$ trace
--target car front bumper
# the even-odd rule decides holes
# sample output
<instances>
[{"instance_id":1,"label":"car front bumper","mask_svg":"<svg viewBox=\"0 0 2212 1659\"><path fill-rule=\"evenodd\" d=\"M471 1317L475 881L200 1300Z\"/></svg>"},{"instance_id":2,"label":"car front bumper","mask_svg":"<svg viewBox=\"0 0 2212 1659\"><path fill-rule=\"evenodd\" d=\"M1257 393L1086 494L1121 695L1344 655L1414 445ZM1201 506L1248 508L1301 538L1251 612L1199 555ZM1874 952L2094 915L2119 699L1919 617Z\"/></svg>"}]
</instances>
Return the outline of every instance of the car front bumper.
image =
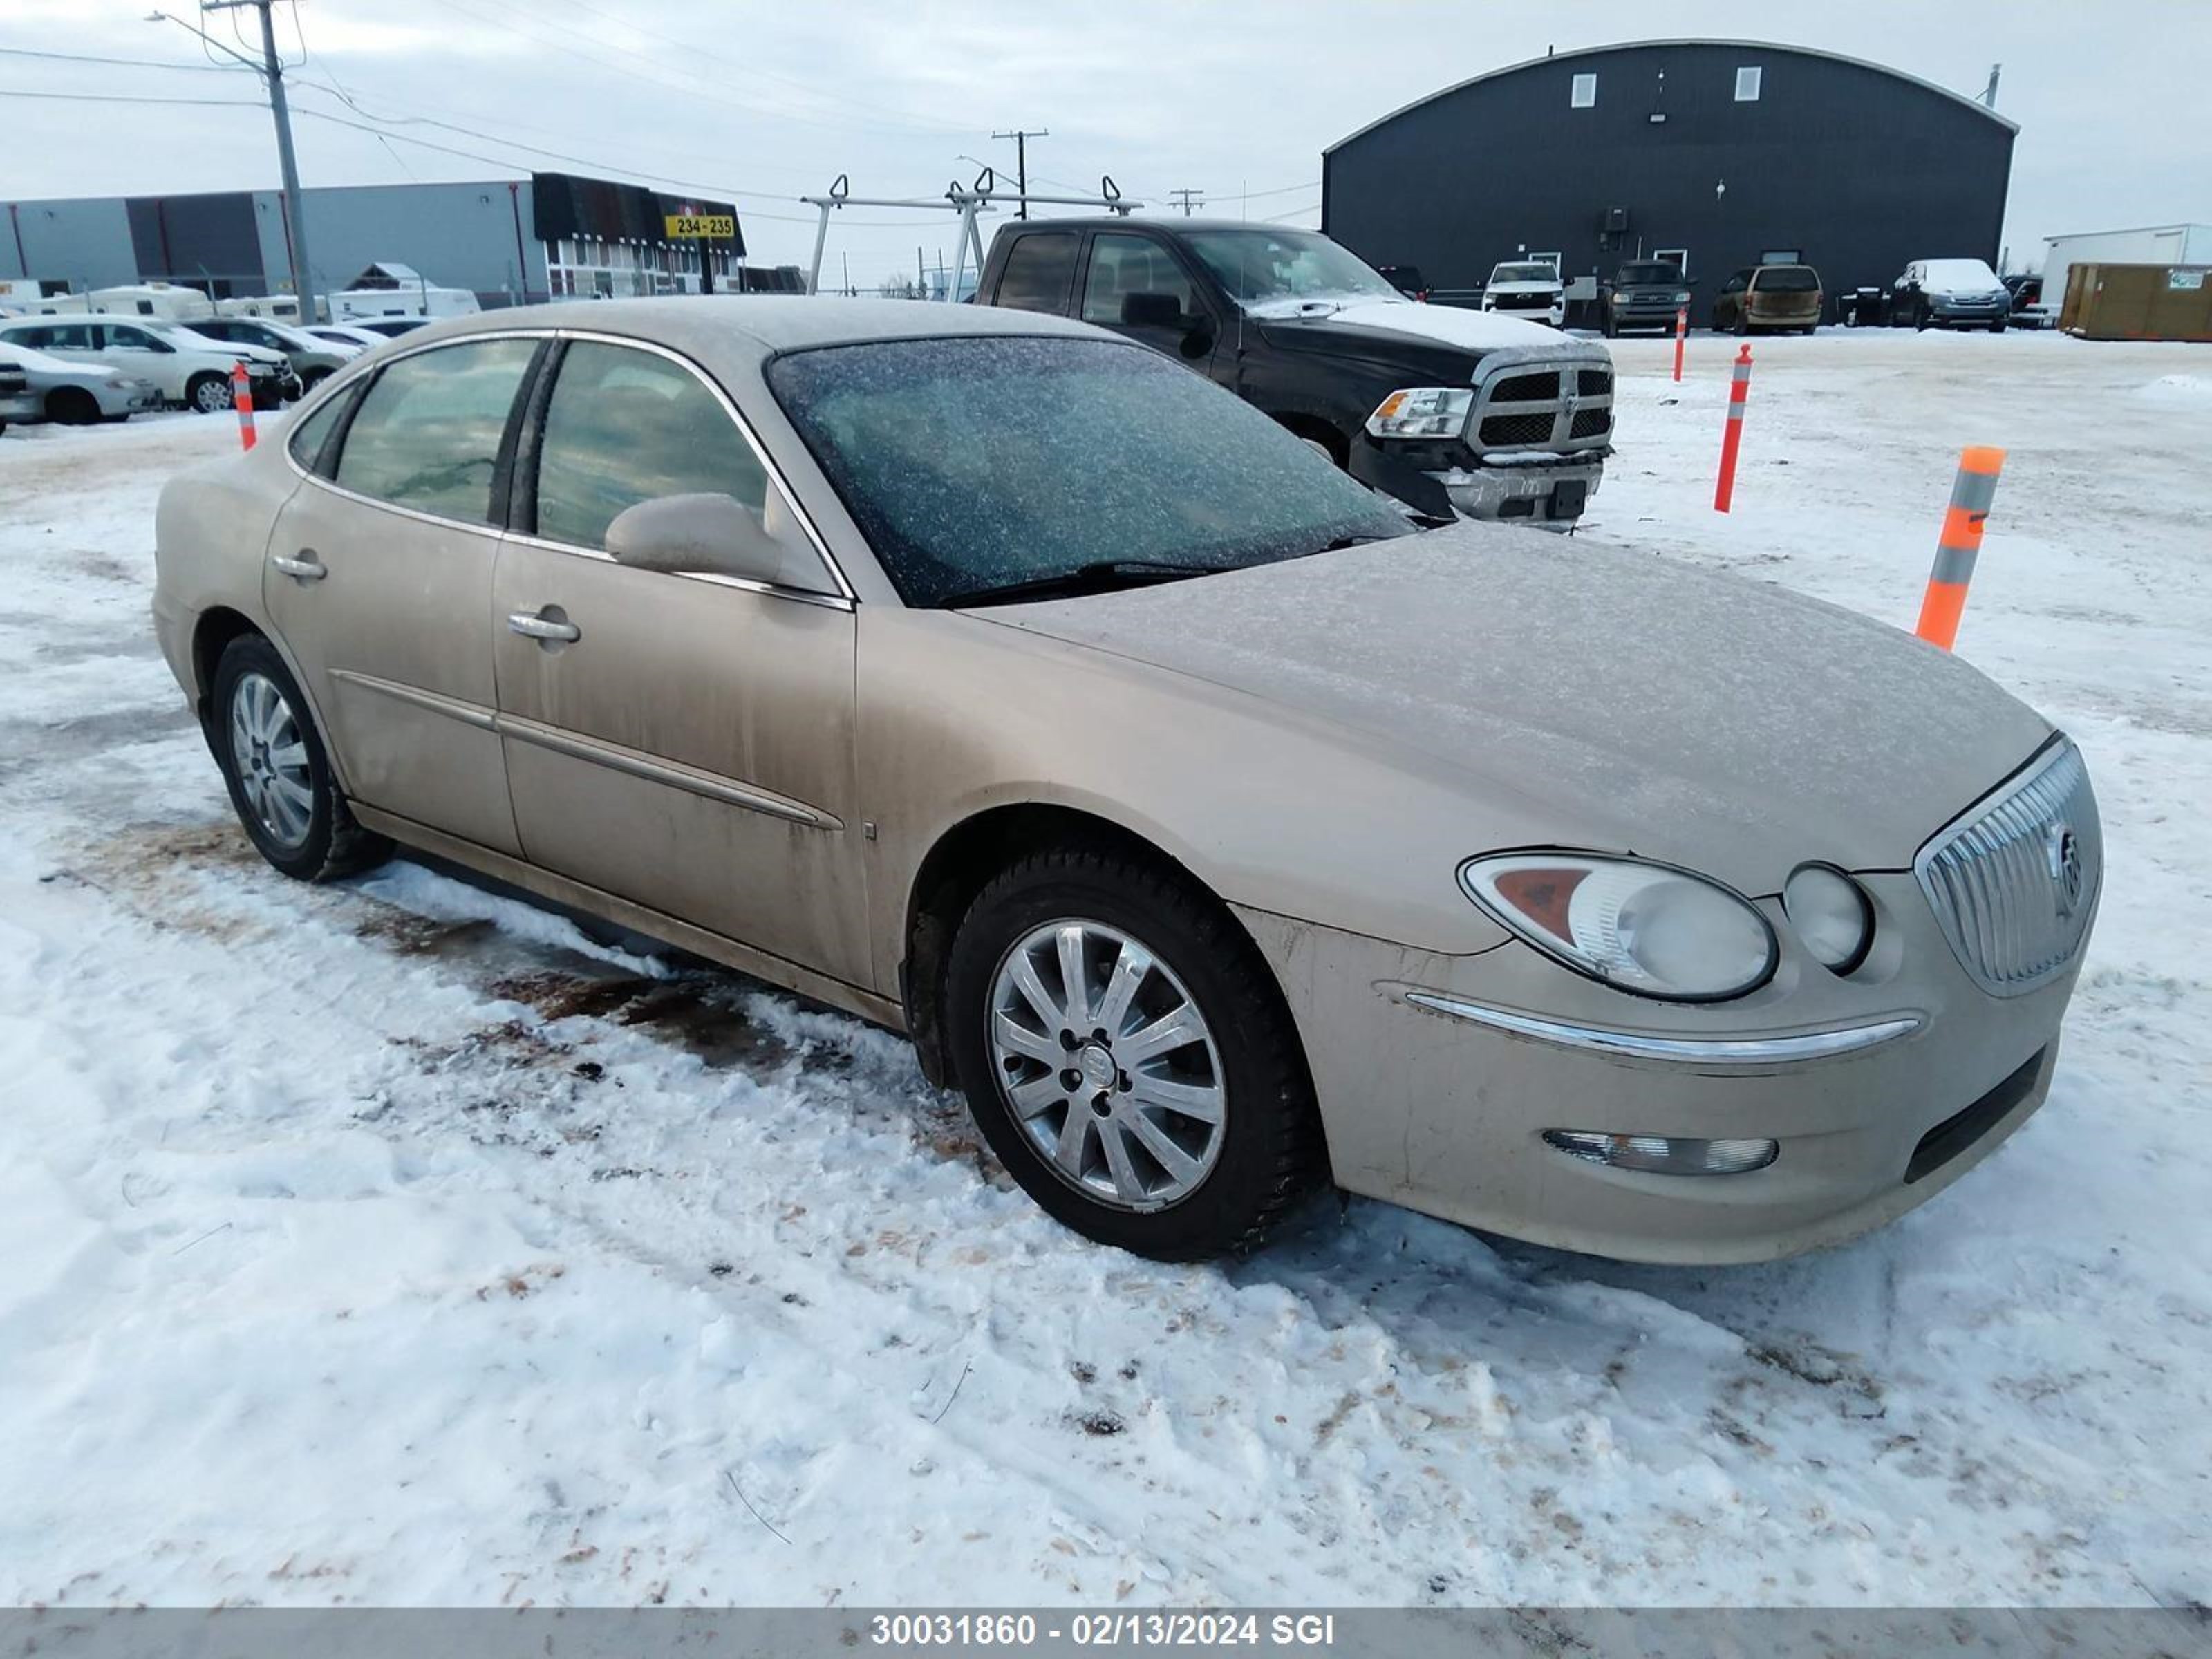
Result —
<instances>
[{"instance_id":1,"label":"car front bumper","mask_svg":"<svg viewBox=\"0 0 2212 1659\"><path fill-rule=\"evenodd\" d=\"M1939 325L1948 324L1973 324L1984 325L2010 318L2009 303L1971 303L1936 301L1929 307L1929 320Z\"/></svg>"},{"instance_id":2,"label":"car front bumper","mask_svg":"<svg viewBox=\"0 0 2212 1659\"><path fill-rule=\"evenodd\" d=\"M1481 465L1428 474L1445 492L1454 509L1466 518L1526 520L1563 529L1578 519L1601 482L1606 452L1599 451L1583 458L1545 459L1516 465Z\"/></svg>"},{"instance_id":3,"label":"car front bumper","mask_svg":"<svg viewBox=\"0 0 2212 1659\"><path fill-rule=\"evenodd\" d=\"M1516 941L1471 957L1437 957L1254 911L1238 912L1276 970L1305 1042L1338 1185L1445 1218L1548 1246L1654 1263L1729 1263L1770 1260L1845 1241L1925 1201L1995 1150L2046 1097L2077 964L2025 996L1991 997L1960 969L1912 877L1866 876L1885 936L1866 969L1845 981L1791 951L1773 983L1737 1003L1686 1007L1631 997L1583 979ZM1766 1166L1731 1175L1666 1175L1590 1162L1547 1143L1550 1130L1704 1140L1771 1139L1778 1150ZM1720 1045L1777 1041L1813 1050L1763 1055Z\"/></svg>"},{"instance_id":4,"label":"car front bumper","mask_svg":"<svg viewBox=\"0 0 2212 1659\"><path fill-rule=\"evenodd\" d=\"M1671 331L1675 325L1678 312L1685 308L1672 301L1638 301L1613 307L1611 313L1615 330L1660 328Z\"/></svg>"}]
</instances>

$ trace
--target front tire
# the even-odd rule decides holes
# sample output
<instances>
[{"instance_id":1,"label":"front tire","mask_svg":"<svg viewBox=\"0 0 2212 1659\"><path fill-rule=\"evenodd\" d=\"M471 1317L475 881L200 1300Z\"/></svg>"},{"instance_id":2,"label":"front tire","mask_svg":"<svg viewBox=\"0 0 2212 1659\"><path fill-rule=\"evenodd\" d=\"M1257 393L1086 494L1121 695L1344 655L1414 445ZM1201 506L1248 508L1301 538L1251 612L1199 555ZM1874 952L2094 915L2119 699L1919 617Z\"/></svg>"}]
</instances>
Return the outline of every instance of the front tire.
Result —
<instances>
[{"instance_id":1,"label":"front tire","mask_svg":"<svg viewBox=\"0 0 2212 1659\"><path fill-rule=\"evenodd\" d=\"M207 734L241 824L264 860L288 877L311 881L327 880L379 864L391 854L392 843L357 824L335 783L324 747L296 684L273 644L256 634L233 640L220 659L210 698Z\"/></svg>"},{"instance_id":2,"label":"front tire","mask_svg":"<svg viewBox=\"0 0 2212 1659\"><path fill-rule=\"evenodd\" d=\"M100 419L100 409L94 395L82 387L61 386L48 393L46 404L47 418L54 423L72 426L94 424Z\"/></svg>"},{"instance_id":3,"label":"front tire","mask_svg":"<svg viewBox=\"0 0 2212 1659\"><path fill-rule=\"evenodd\" d=\"M232 407L233 398L230 381L228 377L213 372L204 372L192 377L185 389L185 405L194 412L203 414L218 413Z\"/></svg>"},{"instance_id":4,"label":"front tire","mask_svg":"<svg viewBox=\"0 0 2212 1659\"><path fill-rule=\"evenodd\" d=\"M1317 1114L1297 1034L1263 958L1219 902L1183 878L1107 847L1073 843L1029 854L1004 871L979 893L953 938L942 1012L955 1071L978 1127L1010 1172L1042 1208L1084 1237L1158 1260L1191 1260L1249 1250L1325 1171Z\"/></svg>"}]
</instances>

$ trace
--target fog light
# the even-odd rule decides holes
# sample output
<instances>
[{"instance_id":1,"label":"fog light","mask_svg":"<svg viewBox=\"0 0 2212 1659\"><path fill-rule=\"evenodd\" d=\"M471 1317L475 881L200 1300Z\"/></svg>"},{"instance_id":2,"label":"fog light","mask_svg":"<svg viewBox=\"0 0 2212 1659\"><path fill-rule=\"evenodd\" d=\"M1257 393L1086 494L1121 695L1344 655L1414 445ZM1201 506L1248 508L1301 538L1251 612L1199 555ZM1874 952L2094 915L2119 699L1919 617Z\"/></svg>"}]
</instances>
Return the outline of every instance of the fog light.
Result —
<instances>
[{"instance_id":1,"label":"fog light","mask_svg":"<svg viewBox=\"0 0 2212 1659\"><path fill-rule=\"evenodd\" d=\"M1618 1168L1672 1175L1695 1176L1744 1173L1765 1167L1775 1160L1779 1150L1775 1140L1759 1139L1704 1139L1552 1129L1542 1137L1549 1146L1578 1158Z\"/></svg>"}]
</instances>

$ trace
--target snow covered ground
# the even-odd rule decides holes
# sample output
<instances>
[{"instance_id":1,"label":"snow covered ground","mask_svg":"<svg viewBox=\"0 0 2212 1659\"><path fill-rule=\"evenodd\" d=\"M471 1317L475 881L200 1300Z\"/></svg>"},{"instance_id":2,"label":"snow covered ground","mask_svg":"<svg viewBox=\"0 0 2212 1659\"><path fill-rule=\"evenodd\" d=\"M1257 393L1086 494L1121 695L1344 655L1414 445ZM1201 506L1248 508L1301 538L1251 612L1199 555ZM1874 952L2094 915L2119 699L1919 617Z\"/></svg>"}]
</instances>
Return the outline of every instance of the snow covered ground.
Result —
<instances>
[{"instance_id":1,"label":"snow covered ground","mask_svg":"<svg viewBox=\"0 0 2212 1659\"><path fill-rule=\"evenodd\" d=\"M2212 1601L2212 356L2202 349L1879 333L1760 343L1734 516L1709 507L1731 342L1695 339L1689 385L1665 379L1668 342L1623 342L1620 455L1583 534L1802 588L1910 627L1961 443L2010 448L1960 648L2058 718L2087 751L2107 816L2109 886L2051 1104L2000 1155L1926 1209L1851 1247L1773 1267L1700 1272L1625 1267L1486 1239L1379 1205L1320 1203L1263 1256L1233 1267L1162 1267L1085 1245L1036 1215L892 1039L732 979L618 957L550 917L405 863L335 889L288 884L252 858L147 629L153 500L167 472L236 442L228 419L9 432L0 453L0 1597L47 1603L1650 1603L2179 1605Z\"/></svg>"}]
</instances>

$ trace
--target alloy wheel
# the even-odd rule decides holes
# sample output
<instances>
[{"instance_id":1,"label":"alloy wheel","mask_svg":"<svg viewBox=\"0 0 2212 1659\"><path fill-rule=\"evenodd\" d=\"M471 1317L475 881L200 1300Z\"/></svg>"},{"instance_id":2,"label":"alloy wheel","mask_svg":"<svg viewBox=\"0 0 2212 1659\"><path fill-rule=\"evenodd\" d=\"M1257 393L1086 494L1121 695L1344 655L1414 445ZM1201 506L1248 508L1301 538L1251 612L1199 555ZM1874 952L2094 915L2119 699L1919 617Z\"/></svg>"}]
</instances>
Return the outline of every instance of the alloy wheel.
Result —
<instances>
[{"instance_id":1,"label":"alloy wheel","mask_svg":"<svg viewBox=\"0 0 2212 1659\"><path fill-rule=\"evenodd\" d=\"M288 852L305 845L313 819L313 793L308 756L300 721L279 686L264 674L250 672L240 677L232 692L229 712L230 756L247 806L266 836Z\"/></svg>"},{"instance_id":2,"label":"alloy wheel","mask_svg":"<svg viewBox=\"0 0 2212 1659\"><path fill-rule=\"evenodd\" d=\"M1096 1202L1129 1211L1156 1211L1181 1202L1201 1186L1219 1158L1227 1117L1222 1061L1206 1018L1180 979L1139 939L1096 921L1062 919L1033 928L1008 950L994 974L988 1015L988 1044L996 1080L1017 1125L1054 1175Z\"/></svg>"}]
</instances>

